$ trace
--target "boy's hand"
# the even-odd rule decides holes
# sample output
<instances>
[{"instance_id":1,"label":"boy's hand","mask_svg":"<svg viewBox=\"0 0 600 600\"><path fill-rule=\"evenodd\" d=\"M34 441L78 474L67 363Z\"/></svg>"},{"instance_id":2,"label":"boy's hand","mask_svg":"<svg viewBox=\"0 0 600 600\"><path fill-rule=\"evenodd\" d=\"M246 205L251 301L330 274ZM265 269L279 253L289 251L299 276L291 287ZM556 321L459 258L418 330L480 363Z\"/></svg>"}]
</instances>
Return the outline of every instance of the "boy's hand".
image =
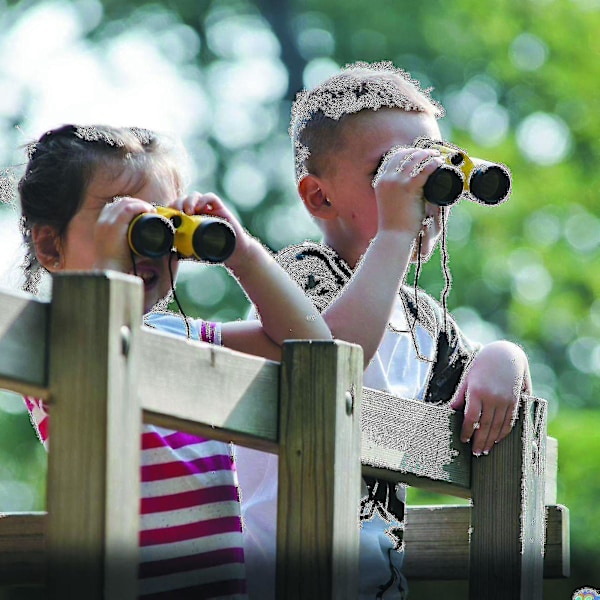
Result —
<instances>
[{"instance_id":1,"label":"boy's hand","mask_svg":"<svg viewBox=\"0 0 600 600\"><path fill-rule=\"evenodd\" d=\"M486 346L476 355L462 381L450 405L455 411L464 408L464 420L460 438L465 443L471 441L473 454L477 456L489 453L493 445L507 436L513 425L521 393L531 393L531 382L527 357L520 347L509 342L503 341L492 343Z\"/></svg>"},{"instance_id":2,"label":"boy's hand","mask_svg":"<svg viewBox=\"0 0 600 600\"><path fill-rule=\"evenodd\" d=\"M423 198L423 188L428 178L437 168L443 164L439 151L431 149L419 149L412 147L396 146L385 155L372 183L378 206L379 229L402 231L409 233L413 237L417 235L422 226L426 213L425 202Z\"/></svg>"}]
</instances>

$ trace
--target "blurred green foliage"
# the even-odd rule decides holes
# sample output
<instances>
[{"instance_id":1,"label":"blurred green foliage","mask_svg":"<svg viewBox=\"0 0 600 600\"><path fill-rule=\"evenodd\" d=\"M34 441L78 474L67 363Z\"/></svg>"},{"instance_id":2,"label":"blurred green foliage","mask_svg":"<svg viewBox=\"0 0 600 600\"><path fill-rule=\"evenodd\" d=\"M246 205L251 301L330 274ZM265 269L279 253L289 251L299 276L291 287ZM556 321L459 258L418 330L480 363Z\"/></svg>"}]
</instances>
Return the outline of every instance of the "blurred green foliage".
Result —
<instances>
[{"instance_id":1,"label":"blurred green foliage","mask_svg":"<svg viewBox=\"0 0 600 600\"><path fill-rule=\"evenodd\" d=\"M600 461L598 443L600 383L600 223L597 206L600 177L600 119L596 116L600 101L600 2L596 0L498 0L492 4L470 0L402 2L383 0L368 5L358 0L238 0L147 2L140 0L73 3L101 7L102 17L86 35L97 44L143 21L155 32L184 24L199 36L198 52L181 64L182 77L202 78L234 64L241 30L256 28L270 31L275 36L288 77L286 90L263 102L253 119L265 122L263 136L243 144L227 144L212 129L193 135L187 141L191 154L200 162L210 156L213 168L192 183L200 189L212 189L228 198L229 166L243 159L264 175L264 194L251 206L234 198L232 202L248 228L274 250L319 234L306 218L302 222L293 185L293 167L287 133L290 102L300 87L330 73L337 66L357 60L391 60L434 90L432 96L445 105L448 115L441 123L445 137L477 156L509 165L513 175L512 199L493 210L464 201L451 210L447 244L453 283L448 304L468 333L487 341L500 336L522 344L530 356L536 393L550 400L550 433L560 440L559 500L571 508L574 577L547 591L547 597L568 597L568 586L600 585L587 578L600 573L597 548L600 518L597 505ZM244 316L249 304L243 292L221 268L193 269L181 282L180 297L191 314L225 320ZM0 474L28 481L43 472L43 460L34 457L35 440L24 415L0 412ZM437 253L423 270L419 284L438 297L444 285ZM222 23L226 40L219 43L215 32ZM42 508L41 495L28 508ZM10 0L6 6L33 7ZM220 98L214 94L208 98L216 107ZM251 55L260 46L248 41ZM415 491L414 502L428 500ZM274 80L258 82L267 89ZM189 69L198 67L201 77Z\"/></svg>"}]
</instances>

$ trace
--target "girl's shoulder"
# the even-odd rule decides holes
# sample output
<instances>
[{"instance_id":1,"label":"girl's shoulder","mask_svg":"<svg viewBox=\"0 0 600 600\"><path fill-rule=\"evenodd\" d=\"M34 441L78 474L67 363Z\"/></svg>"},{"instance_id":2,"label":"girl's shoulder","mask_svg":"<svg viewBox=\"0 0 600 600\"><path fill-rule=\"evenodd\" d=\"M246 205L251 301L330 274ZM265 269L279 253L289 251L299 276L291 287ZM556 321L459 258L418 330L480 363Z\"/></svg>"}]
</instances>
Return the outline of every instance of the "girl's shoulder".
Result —
<instances>
[{"instance_id":1,"label":"girl's shoulder","mask_svg":"<svg viewBox=\"0 0 600 600\"><path fill-rule=\"evenodd\" d=\"M149 327L157 330L176 335L186 337L187 331L185 320L181 314L168 311L153 311L144 315L144 324ZM192 339L199 339L199 333L202 321L199 319L188 318L187 320L191 330L191 335Z\"/></svg>"}]
</instances>

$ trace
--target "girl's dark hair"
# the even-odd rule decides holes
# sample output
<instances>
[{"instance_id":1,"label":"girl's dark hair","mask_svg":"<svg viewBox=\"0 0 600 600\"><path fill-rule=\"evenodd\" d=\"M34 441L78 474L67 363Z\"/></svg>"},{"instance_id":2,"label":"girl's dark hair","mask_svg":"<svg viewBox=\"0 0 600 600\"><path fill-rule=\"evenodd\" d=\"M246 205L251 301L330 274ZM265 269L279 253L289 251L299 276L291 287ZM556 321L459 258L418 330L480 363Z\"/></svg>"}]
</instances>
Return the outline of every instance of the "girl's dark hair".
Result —
<instances>
[{"instance_id":1,"label":"girl's dark hair","mask_svg":"<svg viewBox=\"0 0 600 600\"><path fill-rule=\"evenodd\" d=\"M27 146L28 160L25 172L18 185L21 207L21 230L26 248L26 254L23 267L25 277L24 290L35 293L43 268L37 259L31 233L34 225L49 225L55 228L60 237L64 235L71 220L80 209L88 186L100 168L109 168L116 178L128 167L145 170L158 165L164 165L172 176L177 190L181 192L183 185L182 177L175 164L174 147L163 140L155 133L141 128L119 128L99 125L95 126L65 125L44 133L38 141Z\"/></svg>"}]
</instances>

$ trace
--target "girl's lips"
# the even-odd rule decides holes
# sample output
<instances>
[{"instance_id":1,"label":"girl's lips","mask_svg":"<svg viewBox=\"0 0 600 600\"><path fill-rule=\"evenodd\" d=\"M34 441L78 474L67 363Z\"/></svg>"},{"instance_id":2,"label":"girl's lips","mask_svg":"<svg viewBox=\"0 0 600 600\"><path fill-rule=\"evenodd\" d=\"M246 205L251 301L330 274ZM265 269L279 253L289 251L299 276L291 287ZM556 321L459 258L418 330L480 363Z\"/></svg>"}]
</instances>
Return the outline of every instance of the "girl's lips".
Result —
<instances>
[{"instance_id":1,"label":"girl's lips","mask_svg":"<svg viewBox=\"0 0 600 600\"><path fill-rule=\"evenodd\" d=\"M157 269L149 265L139 264L136 266L136 270L137 276L143 280L144 284L144 288L147 290L152 287L158 282L159 278L159 274Z\"/></svg>"}]
</instances>

